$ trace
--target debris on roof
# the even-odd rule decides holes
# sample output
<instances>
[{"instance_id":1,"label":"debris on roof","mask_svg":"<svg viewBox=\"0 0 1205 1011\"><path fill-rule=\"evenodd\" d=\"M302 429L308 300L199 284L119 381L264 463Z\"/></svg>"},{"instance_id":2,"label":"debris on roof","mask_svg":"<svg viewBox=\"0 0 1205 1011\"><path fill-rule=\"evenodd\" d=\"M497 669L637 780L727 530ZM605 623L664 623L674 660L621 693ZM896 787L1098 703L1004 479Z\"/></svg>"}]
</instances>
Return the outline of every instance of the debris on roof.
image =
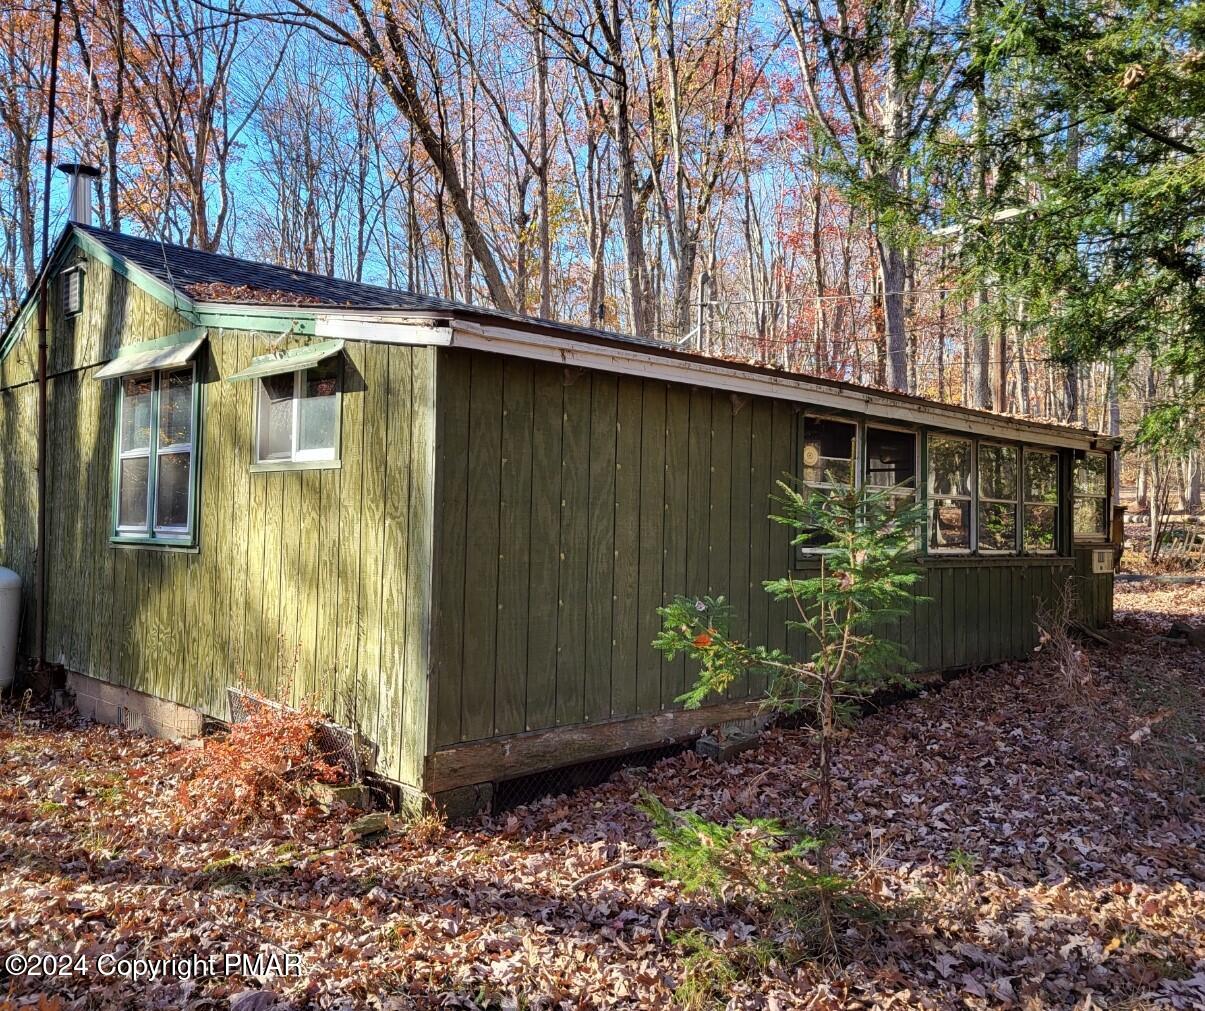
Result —
<instances>
[{"instance_id":1,"label":"debris on roof","mask_svg":"<svg viewBox=\"0 0 1205 1011\"><path fill-rule=\"evenodd\" d=\"M241 302L252 304L279 304L445 312L467 307L449 300L321 275L279 265L261 263L215 252L209 252L151 238L138 237L93 226L74 225L98 241L112 253L134 264L167 286L202 301Z\"/></svg>"},{"instance_id":2,"label":"debris on roof","mask_svg":"<svg viewBox=\"0 0 1205 1011\"><path fill-rule=\"evenodd\" d=\"M319 305L328 304L323 298L302 292L293 292L277 289L265 288L247 284L240 285L217 281L195 283L184 286L185 292L191 297L200 301L233 302L257 304Z\"/></svg>"}]
</instances>

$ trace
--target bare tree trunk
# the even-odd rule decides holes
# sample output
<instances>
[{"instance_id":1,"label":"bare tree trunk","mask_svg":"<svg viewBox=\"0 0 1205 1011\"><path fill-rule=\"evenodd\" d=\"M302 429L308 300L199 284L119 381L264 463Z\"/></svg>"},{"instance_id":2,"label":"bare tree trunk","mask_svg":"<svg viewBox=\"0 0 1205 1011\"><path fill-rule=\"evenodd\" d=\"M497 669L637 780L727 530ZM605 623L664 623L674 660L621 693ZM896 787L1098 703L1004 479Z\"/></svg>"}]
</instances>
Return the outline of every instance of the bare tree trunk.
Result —
<instances>
[{"instance_id":1,"label":"bare tree trunk","mask_svg":"<svg viewBox=\"0 0 1205 1011\"><path fill-rule=\"evenodd\" d=\"M1019 412L1026 417L1031 414L1029 369L1026 356L1025 339L1027 312L1026 302L1022 300L1018 306L1018 316L1015 332L1015 357L1017 362L1018 404Z\"/></svg>"},{"instance_id":2,"label":"bare tree trunk","mask_svg":"<svg viewBox=\"0 0 1205 1011\"><path fill-rule=\"evenodd\" d=\"M1065 403L1064 410L1064 421L1074 422L1079 412L1079 380L1078 367L1072 364L1065 367L1064 380Z\"/></svg>"},{"instance_id":3,"label":"bare tree trunk","mask_svg":"<svg viewBox=\"0 0 1205 1011\"><path fill-rule=\"evenodd\" d=\"M1183 511L1193 513L1199 512L1202 498L1201 487L1200 457L1199 452L1194 450L1188 453L1181 462L1181 506Z\"/></svg>"},{"instance_id":4,"label":"bare tree trunk","mask_svg":"<svg viewBox=\"0 0 1205 1011\"><path fill-rule=\"evenodd\" d=\"M881 235L876 233L875 242L878 258L880 293L883 309L885 370L882 379L889 388L902 391L907 391L907 343L904 287L906 270L904 253L893 245L885 243Z\"/></svg>"},{"instance_id":5,"label":"bare tree trunk","mask_svg":"<svg viewBox=\"0 0 1205 1011\"><path fill-rule=\"evenodd\" d=\"M552 318L551 240L549 194L549 176L551 161L548 133L548 64L543 31L538 24L534 31L538 116L538 221L540 256L540 288L539 315L544 318Z\"/></svg>"}]
</instances>

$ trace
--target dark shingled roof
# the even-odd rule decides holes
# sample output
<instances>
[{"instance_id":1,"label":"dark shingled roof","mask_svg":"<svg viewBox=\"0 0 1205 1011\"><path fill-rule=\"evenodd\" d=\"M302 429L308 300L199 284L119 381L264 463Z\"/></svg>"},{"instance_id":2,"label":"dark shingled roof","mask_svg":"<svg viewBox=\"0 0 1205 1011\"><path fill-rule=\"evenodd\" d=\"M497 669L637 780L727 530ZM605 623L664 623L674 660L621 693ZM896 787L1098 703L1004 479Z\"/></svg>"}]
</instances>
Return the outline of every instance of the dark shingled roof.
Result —
<instances>
[{"instance_id":1,"label":"dark shingled roof","mask_svg":"<svg viewBox=\"0 0 1205 1011\"><path fill-rule=\"evenodd\" d=\"M302 304L363 309L410 309L423 312L464 310L471 307L453 301L367 284L348 281L284 267L266 264L89 226L76 225L115 254L132 262L165 284L185 295L195 286L225 286L242 289L231 301L254 302L254 290L286 297L264 298L264 304L289 304L288 296L294 296ZM197 300L222 300L202 296Z\"/></svg>"},{"instance_id":2,"label":"dark shingled roof","mask_svg":"<svg viewBox=\"0 0 1205 1011\"><path fill-rule=\"evenodd\" d=\"M761 363L704 355L640 336L599 329L372 285L354 282L129 235L92 226L72 225L64 233L64 240L72 228L81 229L116 256L132 262L165 285L196 301L363 310L398 310L428 316L432 314L487 324L508 320L528 332L574 337L602 347L638 347L659 357L710 367L718 367L755 375L805 379L834 389L873 395L912 406L934 407L970 418L1011 421L1026 427L1086 436L1085 430L1048 422L1011 417L962 406L945 405L917 396L828 378L783 371ZM36 290L36 284L22 304L28 303Z\"/></svg>"},{"instance_id":3,"label":"dark shingled roof","mask_svg":"<svg viewBox=\"0 0 1205 1011\"><path fill-rule=\"evenodd\" d=\"M446 314L487 320L505 320L523 324L555 327L559 331L646 348L668 349L671 345L644 337L541 318L534 316L368 284L360 283L130 235L93 226L74 224L117 256L129 260L172 289L197 301L271 305L298 305L363 310L384 309Z\"/></svg>"}]
</instances>

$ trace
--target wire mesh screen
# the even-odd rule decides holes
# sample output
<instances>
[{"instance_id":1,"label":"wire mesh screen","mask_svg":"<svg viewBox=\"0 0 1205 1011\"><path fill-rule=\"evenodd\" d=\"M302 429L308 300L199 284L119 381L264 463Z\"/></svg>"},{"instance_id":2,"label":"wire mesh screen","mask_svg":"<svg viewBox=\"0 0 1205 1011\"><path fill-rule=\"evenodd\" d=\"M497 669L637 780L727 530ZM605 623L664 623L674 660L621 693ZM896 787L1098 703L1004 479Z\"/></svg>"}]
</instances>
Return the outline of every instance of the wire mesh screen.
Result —
<instances>
[{"instance_id":1,"label":"wire mesh screen","mask_svg":"<svg viewBox=\"0 0 1205 1011\"><path fill-rule=\"evenodd\" d=\"M493 813L501 813L536 801L546 797L573 793L581 789L602 783L622 768L650 766L664 759L678 755L692 746L690 742L671 744L544 771L526 776L495 783L492 806Z\"/></svg>"},{"instance_id":2,"label":"wire mesh screen","mask_svg":"<svg viewBox=\"0 0 1205 1011\"><path fill-rule=\"evenodd\" d=\"M361 780L361 769L355 735L351 730L329 722L319 722L315 728L314 745L323 759L329 764L342 768L353 783ZM231 724L244 723L258 706L272 711L293 713L297 711L278 702L252 695L237 688L227 687Z\"/></svg>"}]
</instances>

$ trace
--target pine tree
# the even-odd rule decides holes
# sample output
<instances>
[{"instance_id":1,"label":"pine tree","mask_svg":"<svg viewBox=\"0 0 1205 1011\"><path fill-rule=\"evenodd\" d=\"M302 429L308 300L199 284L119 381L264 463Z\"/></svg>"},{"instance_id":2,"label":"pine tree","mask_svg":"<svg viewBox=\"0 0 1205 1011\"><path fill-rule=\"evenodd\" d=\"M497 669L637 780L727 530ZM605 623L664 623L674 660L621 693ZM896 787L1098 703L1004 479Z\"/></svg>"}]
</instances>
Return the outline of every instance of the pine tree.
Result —
<instances>
[{"instance_id":1,"label":"pine tree","mask_svg":"<svg viewBox=\"0 0 1205 1011\"><path fill-rule=\"evenodd\" d=\"M792 529L794 546L818 551L819 574L802 578L792 574L764 583L765 591L788 607L787 627L810 643L809 655L799 659L781 650L735 640L730 633L732 608L722 597L678 598L659 610L664 627L652 644L671 660L684 653L700 668L695 684L680 700L693 709L713 696L723 696L737 678L750 672L769 678L764 707L777 714L805 714L814 727L818 746L816 821L803 848L797 842L784 861L792 867L793 897L815 899L824 950L837 951L837 904L849 884L834 873L832 864L833 758L839 726L851 719L858 701L893 683L908 683L908 663L898 644L880 634L886 619L910 614L919 572L912 561L924 512L908 489L866 486L844 490L798 490L783 482L776 521ZM675 821L653 802L649 808L679 870L696 880L713 882L724 866L765 867L764 839L781 837L785 832L776 825L748 823L755 832L736 833L688 814ZM804 873L797 866L805 852L815 852L816 871ZM738 856L716 852L722 844L745 846ZM692 844L710 852L691 857ZM762 849L752 850L750 839L759 839Z\"/></svg>"}]
</instances>

